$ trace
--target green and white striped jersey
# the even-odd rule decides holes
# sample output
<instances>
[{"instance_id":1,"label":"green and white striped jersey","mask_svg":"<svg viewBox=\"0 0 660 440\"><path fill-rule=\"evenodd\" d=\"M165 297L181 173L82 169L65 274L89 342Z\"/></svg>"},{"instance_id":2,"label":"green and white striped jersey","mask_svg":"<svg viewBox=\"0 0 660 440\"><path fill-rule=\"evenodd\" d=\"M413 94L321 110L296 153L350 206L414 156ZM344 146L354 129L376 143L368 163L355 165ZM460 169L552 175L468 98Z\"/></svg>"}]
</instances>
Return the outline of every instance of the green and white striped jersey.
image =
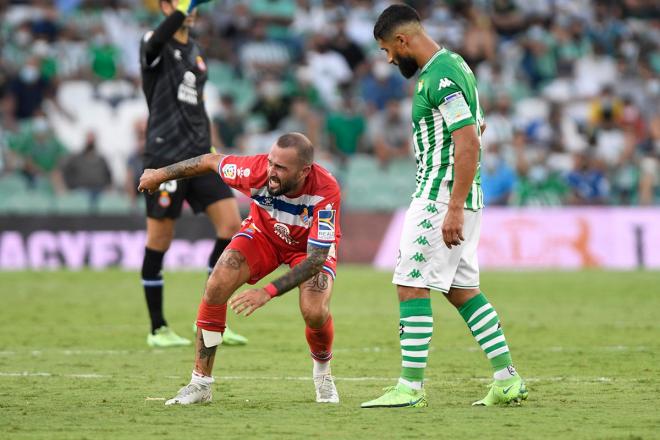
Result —
<instances>
[{"instance_id":1,"label":"green and white striped jersey","mask_svg":"<svg viewBox=\"0 0 660 440\"><path fill-rule=\"evenodd\" d=\"M451 133L459 128L472 124L476 125L477 134L481 139L481 126L483 122L483 112L479 104L475 76L461 56L444 48L436 53L421 70L412 100L413 142L417 166L416 187L413 197L427 199L444 203L449 203L453 183L454 145ZM480 171L478 166L471 190L465 202L465 209L476 210L483 208L483 195L480 183Z\"/></svg>"}]
</instances>

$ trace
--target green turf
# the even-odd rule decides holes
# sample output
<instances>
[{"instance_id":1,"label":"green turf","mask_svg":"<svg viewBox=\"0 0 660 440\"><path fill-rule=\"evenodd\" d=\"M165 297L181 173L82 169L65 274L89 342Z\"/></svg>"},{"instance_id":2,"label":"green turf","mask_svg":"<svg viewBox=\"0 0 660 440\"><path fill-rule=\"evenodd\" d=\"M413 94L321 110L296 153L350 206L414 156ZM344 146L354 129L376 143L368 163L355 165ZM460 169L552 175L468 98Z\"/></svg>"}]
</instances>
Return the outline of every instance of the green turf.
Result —
<instances>
[{"instance_id":1,"label":"green turf","mask_svg":"<svg viewBox=\"0 0 660 440\"><path fill-rule=\"evenodd\" d=\"M338 406L315 404L311 369L295 292L275 300L249 318L230 317L231 326L251 339L248 347L221 349L216 361L214 401L211 405L190 407L163 407L163 401L145 399L170 397L188 380L192 364L192 349L150 350L146 346L147 319L138 274L115 271L67 273L63 272L0 273L0 439L49 439L330 438L362 439L367 438L658 438L660 434L660 318L660 273L579 272L575 273L485 273L481 279L484 290L499 312L516 365L528 382L530 397L522 408L471 408L469 403L485 395L491 369L459 316L438 293L434 296L435 330L427 373L428 409L359 409L359 403L379 396L381 387L392 385L399 372L398 309L389 274L358 267L341 267L332 306L336 328L334 372L342 401ZM166 278L166 313L173 329L189 336L204 276L196 273L167 273Z\"/></svg>"}]
</instances>

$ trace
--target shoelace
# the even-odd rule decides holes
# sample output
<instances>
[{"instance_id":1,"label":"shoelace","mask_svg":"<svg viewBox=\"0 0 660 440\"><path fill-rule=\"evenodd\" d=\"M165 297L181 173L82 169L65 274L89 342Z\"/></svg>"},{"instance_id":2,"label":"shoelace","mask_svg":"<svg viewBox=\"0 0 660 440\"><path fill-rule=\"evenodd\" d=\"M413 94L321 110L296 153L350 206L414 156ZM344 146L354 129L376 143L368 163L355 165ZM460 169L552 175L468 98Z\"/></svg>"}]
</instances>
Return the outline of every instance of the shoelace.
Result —
<instances>
[{"instance_id":1,"label":"shoelace","mask_svg":"<svg viewBox=\"0 0 660 440\"><path fill-rule=\"evenodd\" d=\"M320 384L319 389L321 395L327 395L334 396L335 392L335 390L333 386L333 378L332 376L324 375L322 378L321 386Z\"/></svg>"},{"instance_id":2,"label":"shoelace","mask_svg":"<svg viewBox=\"0 0 660 440\"><path fill-rule=\"evenodd\" d=\"M179 390L177 397L185 397L195 392L202 391L202 386L193 383L189 383L189 384Z\"/></svg>"}]
</instances>

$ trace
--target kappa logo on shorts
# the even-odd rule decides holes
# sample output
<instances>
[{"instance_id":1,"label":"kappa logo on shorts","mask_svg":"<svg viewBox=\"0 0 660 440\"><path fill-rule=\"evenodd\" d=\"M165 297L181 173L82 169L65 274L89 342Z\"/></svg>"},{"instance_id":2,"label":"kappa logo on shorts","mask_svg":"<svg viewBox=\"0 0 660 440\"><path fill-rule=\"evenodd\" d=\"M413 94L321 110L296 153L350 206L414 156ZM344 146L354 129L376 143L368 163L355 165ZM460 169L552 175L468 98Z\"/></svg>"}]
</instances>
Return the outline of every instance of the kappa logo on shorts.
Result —
<instances>
[{"instance_id":1,"label":"kappa logo on shorts","mask_svg":"<svg viewBox=\"0 0 660 440\"><path fill-rule=\"evenodd\" d=\"M237 166L234 164L227 164L222 167L222 174L225 178L230 179L235 179L237 175Z\"/></svg>"},{"instance_id":2,"label":"kappa logo on shorts","mask_svg":"<svg viewBox=\"0 0 660 440\"><path fill-rule=\"evenodd\" d=\"M320 210L318 214L318 240L324 240L329 241L335 239L335 224L336 210L325 209L327 210Z\"/></svg>"}]
</instances>

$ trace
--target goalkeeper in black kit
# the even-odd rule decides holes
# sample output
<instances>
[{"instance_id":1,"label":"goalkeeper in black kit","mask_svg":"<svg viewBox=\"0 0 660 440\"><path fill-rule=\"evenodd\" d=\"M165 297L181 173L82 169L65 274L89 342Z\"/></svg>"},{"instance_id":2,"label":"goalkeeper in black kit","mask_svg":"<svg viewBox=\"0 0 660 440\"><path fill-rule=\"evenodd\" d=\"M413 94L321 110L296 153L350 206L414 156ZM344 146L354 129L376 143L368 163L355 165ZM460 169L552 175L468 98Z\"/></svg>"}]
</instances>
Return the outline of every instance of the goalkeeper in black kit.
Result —
<instances>
[{"instance_id":1,"label":"goalkeeper in black kit","mask_svg":"<svg viewBox=\"0 0 660 440\"><path fill-rule=\"evenodd\" d=\"M142 84L149 111L144 159L144 168L157 168L207 153L211 150L210 123L205 110L203 90L207 79L207 68L199 47L188 33L196 18L196 6L209 0L160 0L160 9L167 18L154 30L149 32L141 39L140 52ZM165 183L154 194L146 194L146 245L141 274L144 291L151 321L151 331L147 337L147 345L158 348L190 345L191 341L176 334L168 325L163 312L163 293L164 281L162 276L163 258L173 239L176 219L180 216L185 200L195 213L205 212L215 228L216 240L209 259L209 274L234 234L240 229L241 220L237 203L230 188L215 174ZM228 330L224 331L224 344L241 345L247 342L245 338Z\"/></svg>"}]
</instances>

